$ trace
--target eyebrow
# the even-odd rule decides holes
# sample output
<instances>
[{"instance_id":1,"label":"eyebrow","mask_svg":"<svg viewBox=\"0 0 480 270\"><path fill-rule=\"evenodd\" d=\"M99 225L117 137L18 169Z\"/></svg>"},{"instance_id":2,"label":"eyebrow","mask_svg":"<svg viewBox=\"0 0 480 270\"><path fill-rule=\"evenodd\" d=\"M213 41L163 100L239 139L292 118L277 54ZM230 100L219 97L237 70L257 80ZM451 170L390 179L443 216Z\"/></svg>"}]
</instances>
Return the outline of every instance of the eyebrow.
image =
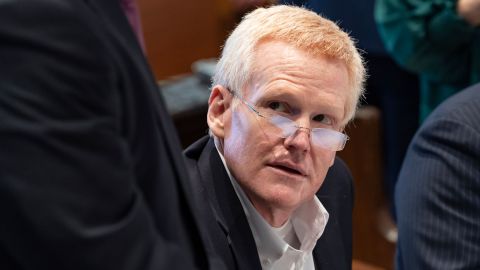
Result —
<instances>
[{"instance_id":1,"label":"eyebrow","mask_svg":"<svg viewBox=\"0 0 480 270\"><path fill-rule=\"evenodd\" d=\"M298 95L293 94L290 90L285 90L285 88L276 87L276 88L269 90L263 92L259 99L260 100L268 98L269 99L276 99L274 98L281 99L287 99L292 100L298 103L302 103L299 97L298 99Z\"/></svg>"}]
</instances>

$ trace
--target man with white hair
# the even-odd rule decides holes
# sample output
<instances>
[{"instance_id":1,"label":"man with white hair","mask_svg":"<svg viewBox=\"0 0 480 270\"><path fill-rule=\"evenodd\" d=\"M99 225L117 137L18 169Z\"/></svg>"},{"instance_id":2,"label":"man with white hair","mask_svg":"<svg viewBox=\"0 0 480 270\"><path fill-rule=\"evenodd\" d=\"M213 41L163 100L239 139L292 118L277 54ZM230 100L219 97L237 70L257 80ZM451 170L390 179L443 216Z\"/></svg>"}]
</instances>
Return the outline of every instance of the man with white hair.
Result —
<instances>
[{"instance_id":1,"label":"man with white hair","mask_svg":"<svg viewBox=\"0 0 480 270\"><path fill-rule=\"evenodd\" d=\"M214 76L207 117L211 137L206 136L189 147L185 152L195 192L196 207L208 231L203 232L210 240L209 252L222 257L229 269L351 269L351 215L353 199L352 179L343 162L335 157L335 152L343 149L348 138L343 132L345 126L354 115L358 101L362 95L365 70L361 58L350 37L331 21L303 8L279 5L268 8L260 8L245 16L226 42Z\"/></svg>"}]
</instances>

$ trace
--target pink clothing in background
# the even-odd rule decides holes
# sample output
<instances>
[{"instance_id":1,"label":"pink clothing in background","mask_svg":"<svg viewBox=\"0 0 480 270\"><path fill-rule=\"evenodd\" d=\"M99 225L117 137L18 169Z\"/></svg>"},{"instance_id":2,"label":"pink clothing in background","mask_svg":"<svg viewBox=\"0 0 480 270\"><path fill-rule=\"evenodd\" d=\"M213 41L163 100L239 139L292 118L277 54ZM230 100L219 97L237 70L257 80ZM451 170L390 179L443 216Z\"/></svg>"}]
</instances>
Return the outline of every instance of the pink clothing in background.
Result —
<instances>
[{"instance_id":1,"label":"pink clothing in background","mask_svg":"<svg viewBox=\"0 0 480 270\"><path fill-rule=\"evenodd\" d=\"M121 6L125 13L131 26L135 33L143 51L145 52L145 44L143 34L140 17L138 6L136 2L136 0L120 0L120 2Z\"/></svg>"}]
</instances>

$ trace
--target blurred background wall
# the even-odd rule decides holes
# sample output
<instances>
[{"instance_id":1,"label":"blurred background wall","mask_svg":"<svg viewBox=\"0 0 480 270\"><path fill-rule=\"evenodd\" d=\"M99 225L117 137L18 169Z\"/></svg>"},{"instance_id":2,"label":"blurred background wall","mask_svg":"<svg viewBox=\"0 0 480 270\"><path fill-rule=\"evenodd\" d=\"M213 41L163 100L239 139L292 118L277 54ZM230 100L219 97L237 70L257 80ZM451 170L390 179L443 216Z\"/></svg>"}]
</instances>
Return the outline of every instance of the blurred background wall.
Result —
<instances>
[{"instance_id":1,"label":"blurred background wall","mask_svg":"<svg viewBox=\"0 0 480 270\"><path fill-rule=\"evenodd\" d=\"M234 27L233 15L231 11L232 7L228 0L184 0L180 1L168 0L138 0L143 26L147 57L157 78L161 80L174 76L191 72L191 65L195 60L207 58L218 57L221 45L229 31Z\"/></svg>"}]
</instances>

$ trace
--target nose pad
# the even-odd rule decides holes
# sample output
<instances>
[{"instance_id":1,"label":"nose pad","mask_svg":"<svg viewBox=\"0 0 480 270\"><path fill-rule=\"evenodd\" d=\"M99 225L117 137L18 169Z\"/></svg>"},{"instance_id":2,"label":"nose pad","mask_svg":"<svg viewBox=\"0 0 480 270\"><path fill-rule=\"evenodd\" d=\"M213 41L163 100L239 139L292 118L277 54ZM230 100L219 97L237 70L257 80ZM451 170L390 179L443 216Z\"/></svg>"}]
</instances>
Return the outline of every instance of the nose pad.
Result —
<instances>
[{"instance_id":1,"label":"nose pad","mask_svg":"<svg viewBox=\"0 0 480 270\"><path fill-rule=\"evenodd\" d=\"M311 145L310 133L310 129L303 127L297 127L297 130L292 134L285 139L285 144L289 147L294 147L302 151L306 151L310 149Z\"/></svg>"}]
</instances>

